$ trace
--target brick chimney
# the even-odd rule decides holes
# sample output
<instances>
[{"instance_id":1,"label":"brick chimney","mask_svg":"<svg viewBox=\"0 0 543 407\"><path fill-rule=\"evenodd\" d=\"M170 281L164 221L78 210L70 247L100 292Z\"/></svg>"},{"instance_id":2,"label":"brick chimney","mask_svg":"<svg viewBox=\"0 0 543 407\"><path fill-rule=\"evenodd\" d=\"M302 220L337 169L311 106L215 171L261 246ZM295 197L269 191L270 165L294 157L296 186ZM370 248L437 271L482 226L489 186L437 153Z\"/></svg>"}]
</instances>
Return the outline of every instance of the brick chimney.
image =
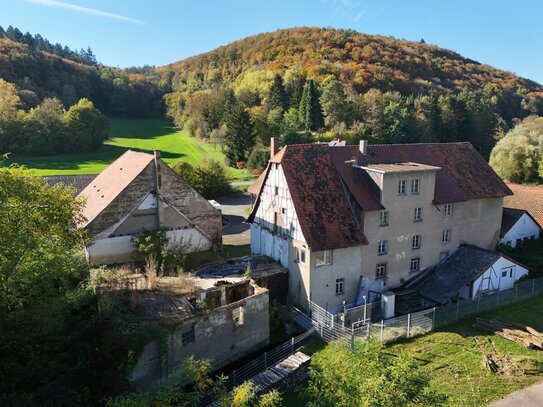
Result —
<instances>
[{"instance_id":1,"label":"brick chimney","mask_svg":"<svg viewBox=\"0 0 543 407\"><path fill-rule=\"evenodd\" d=\"M160 150L153 150L155 159L157 159L161 158L161 154Z\"/></svg>"},{"instance_id":2,"label":"brick chimney","mask_svg":"<svg viewBox=\"0 0 543 407\"><path fill-rule=\"evenodd\" d=\"M359 143L359 149L362 155L367 155L368 140L360 140Z\"/></svg>"},{"instance_id":3,"label":"brick chimney","mask_svg":"<svg viewBox=\"0 0 543 407\"><path fill-rule=\"evenodd\" d=\"M280 147L278 138L276 137L271 137L270 142L270 158L273 158L275 154L279 151Z\"/></svg>"}]
</instances>

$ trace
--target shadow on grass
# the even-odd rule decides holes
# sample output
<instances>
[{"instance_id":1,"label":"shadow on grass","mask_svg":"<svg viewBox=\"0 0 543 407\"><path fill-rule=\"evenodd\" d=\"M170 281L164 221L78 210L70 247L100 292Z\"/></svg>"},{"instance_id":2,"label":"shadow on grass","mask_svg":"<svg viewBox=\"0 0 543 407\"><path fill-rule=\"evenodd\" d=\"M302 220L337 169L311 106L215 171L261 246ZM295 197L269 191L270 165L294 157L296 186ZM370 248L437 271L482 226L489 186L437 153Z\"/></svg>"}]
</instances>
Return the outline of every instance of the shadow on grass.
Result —
<instances>
[{"instance_id":1,"label":"shadow on grass","mask_svg":"<svg viewBox=\"0 0 543 407\"><path fill-rule=\"evenodd\" d=\"M177 132L179 131L170 120L166 119L111 119L110 138L127 139L145 139L150 140Z\"/></svg>"}]
</instances>

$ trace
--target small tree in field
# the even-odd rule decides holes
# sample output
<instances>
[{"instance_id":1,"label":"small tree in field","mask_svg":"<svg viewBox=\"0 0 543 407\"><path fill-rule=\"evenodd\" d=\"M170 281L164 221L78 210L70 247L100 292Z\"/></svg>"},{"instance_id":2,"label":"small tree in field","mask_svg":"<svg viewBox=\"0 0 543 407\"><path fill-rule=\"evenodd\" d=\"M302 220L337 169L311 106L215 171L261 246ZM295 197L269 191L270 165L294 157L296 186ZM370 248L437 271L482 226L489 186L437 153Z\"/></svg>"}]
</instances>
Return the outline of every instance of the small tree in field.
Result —
<instances>
[{"instance_id":1,"label":"small tree in field","mask_svg":"<svg viewBox=\"0 0 543 407\"><path fill-rule=\"evenodd\" d=\"M310 370L310 378L306 393L310 401L308 405L315 406L330 406L349 407L356 406L371 407L440 406L445 402L445 396L439 394L429 388L430 380L428 375L414 364L413 359L404 354L396 355L387 353L381 345L375 344L358 344L353 351L341 345L332 345L317 354L313 358Z\"/></svg>"}]
</instances>

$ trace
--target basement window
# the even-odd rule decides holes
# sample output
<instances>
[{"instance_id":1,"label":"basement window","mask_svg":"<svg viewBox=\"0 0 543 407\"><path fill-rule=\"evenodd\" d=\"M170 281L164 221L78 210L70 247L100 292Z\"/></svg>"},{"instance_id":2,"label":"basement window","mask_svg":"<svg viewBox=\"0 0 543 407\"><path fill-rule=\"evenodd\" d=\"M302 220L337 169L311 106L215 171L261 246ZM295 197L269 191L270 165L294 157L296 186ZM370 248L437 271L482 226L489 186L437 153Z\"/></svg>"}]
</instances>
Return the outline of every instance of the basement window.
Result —
<instances>
[{"instance_id":1,"label":"basement window","mask_svg":"<svg viewBox=\"0 0 543 407\"><path fill-rule=\"evenodd\" d=\"M439 259L439 261L441 261L448 257L449 252L447 251L443 251L445 252L440 252Z\"/></svg>"},{"instance_id":2,"label":"basement window","mask_svg":"<svg viewBox=\"0 0 543 407\"><path fill-rule=\"evenodd\" d=\"M195 329L193 324L191 327L183 331L182 332L182 345L184 346L195 341Z\"/></svg>"},{"instance_id":3,"label":"basement window","mask_svg":"<svg viewBox=\"0 0 543 407\"><path fill-rule=\"evenodd\" d=\"M420 258L412 258L410 264L410 272L418 272L420 268Z\"/></svg>"},{"instance_id":4,"label":"basement window","mask_svg":"<svg viewBox=\"0 0 543 407\"><path fill-rule=\"evenodd\" d=\"M333 264L332 263L332 250L327 250L320 252L316 253L315 257L316 259L316 267L324 266Z\"/></svg>"},{"instance_id":5,"label":"basement window","mask_svg":"<svg viewBox=\"0 0 543 407\"><path fill-rule=\"evenodd\" d=\"M234 327L239 328L237 327L242 327L244 324L244 311L243 307L237 307L232 310L232 316L234 323Z\"/></svg>"}]
</instances>

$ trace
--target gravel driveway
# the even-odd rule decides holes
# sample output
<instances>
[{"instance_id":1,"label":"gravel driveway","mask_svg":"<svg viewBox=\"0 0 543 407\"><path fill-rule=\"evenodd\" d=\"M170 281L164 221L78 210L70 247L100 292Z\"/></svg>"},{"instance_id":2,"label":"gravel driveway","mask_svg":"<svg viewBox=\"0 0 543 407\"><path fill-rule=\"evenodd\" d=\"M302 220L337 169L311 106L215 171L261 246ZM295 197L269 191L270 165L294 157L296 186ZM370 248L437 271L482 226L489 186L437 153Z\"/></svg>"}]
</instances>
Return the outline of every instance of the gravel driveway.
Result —
<instances>
[{"instance_id":1,"label":"gravel driveway","mask_svg":"<svg viewBox=\"0 0 543 407\"><path fill-rule=\"evenodd\" d=\"M251 207L251 198L249 194L242 194L223 198L217 200L220 204L224 220L223 233L223 244L240 245L245 245L250 244L250 228L249 224L245 223L248 214L246 210Z\"/></svg>"}]
</instances>

